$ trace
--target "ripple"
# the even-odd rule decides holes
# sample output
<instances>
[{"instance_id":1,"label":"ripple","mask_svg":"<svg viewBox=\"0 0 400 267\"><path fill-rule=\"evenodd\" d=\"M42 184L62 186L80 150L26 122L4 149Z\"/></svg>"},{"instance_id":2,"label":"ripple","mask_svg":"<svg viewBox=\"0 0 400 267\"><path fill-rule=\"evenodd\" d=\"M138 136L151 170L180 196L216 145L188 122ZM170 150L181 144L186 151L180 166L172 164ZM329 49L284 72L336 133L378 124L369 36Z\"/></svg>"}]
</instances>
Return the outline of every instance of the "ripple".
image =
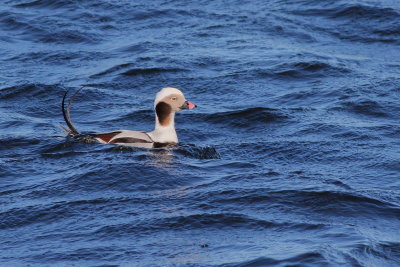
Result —
<instances>
[{"instance_id":1,"label":"ripple","mask_svg":"<svg viewBox=\"0 0 400 267\"><path fill-rule=\"evenodd\" d=\"M215 147L209 146L203 147L199 147L195 145L191 145L183 144L184 145L179 145L178 149L175 150L175 152L181 154L185 156L194 158L199 159L220 159L221 157L219 153L217 151Z\"/></svg>"},{"instance_id":2,"label":"ripple","mask_svg":"<svg viewBox=\"0 0 400 267\"><path fill-rule=\"evenodd\" d=\"M147 1L5 0L0 6L0 39L3 59L0 69L0 261L9 266L44 265L81 266L136 265L214 266L321 266L325 265L344 266L397 266L400 258L398 236L400 207L399 202L399 86L400 2L393 0L357 0L351 1L319 0L271 1L264 5L250 1L238 1L229 4L225 1ZM153 101L155 92L166 86L180 87L200 108L176 116L180 144L154 149L101 144L84 134L74 139L65 137L58 124L63 122L60 103L65 90L82 86L88 87L78 95L72 107L72 119L81 130L138 129L148 130L154 123Z\"/></svg>"}]
</instances>

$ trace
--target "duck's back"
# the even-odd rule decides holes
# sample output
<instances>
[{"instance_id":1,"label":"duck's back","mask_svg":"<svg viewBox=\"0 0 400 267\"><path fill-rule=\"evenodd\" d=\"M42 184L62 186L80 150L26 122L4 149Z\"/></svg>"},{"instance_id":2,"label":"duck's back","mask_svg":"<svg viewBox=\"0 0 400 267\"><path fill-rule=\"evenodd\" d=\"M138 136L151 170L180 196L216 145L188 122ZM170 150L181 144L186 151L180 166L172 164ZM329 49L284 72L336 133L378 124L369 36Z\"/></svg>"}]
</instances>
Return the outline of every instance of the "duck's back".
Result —
<instances>
[{"instance_id":1,"label":"duck's back","mask_svg":"<svg viewBox=\"0 0 400 267\"><path fill-rule=\"evenodd\" d=\"M147 133L138 131L124 130L119 130L115 131L106 133L97 133L89 134L92 136L96 138L99 142L104 143L124 144L124 145L128 144L147 143L153 143L153 141L149 135Z\"/></svg>"}]
</instances>

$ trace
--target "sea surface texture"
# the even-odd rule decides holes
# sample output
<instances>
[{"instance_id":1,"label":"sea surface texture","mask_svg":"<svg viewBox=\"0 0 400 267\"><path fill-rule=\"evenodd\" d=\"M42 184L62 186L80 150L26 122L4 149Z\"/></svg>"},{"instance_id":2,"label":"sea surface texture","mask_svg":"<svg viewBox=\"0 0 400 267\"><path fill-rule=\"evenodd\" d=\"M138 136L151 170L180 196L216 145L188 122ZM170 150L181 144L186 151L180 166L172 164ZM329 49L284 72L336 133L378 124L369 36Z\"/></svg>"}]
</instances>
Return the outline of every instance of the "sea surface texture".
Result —
<instances>
[{"instance_id":1,"label":"sea surface texture","mask_svg":"<svg viewBox=\"0 0 400 267\"><path fill-rule=\"evenodd\" d=\"M400 0L310 0L234 1L212 0L191 1L73 0L3 0L0 7L0 266L336 266L400 267ZM83 87L71 106L71 118L80 132L103 132L121 129L151 131L154 126L154 96L162 87L180 87L188 100L198 105L196 109L183 111L176 115L176 126L180 144L162 149L145 149L95 143L89 140L68 138L59 125L64 124L60 106L62 97L67 90L75 91Z\"/></svg>"}]
</instances>

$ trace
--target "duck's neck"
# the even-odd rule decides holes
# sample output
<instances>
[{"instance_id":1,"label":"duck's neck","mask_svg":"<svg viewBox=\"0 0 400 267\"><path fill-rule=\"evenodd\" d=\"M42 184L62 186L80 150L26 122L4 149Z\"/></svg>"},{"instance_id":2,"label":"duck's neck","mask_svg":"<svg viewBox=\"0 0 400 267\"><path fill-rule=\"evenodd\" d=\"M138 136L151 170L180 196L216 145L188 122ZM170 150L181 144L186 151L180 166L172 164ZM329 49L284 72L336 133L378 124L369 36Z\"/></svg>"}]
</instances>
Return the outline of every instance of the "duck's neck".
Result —
<instances>
[{"instance_id":1,"label":"duck's neck","mask_svg":"<svg viewBox=\"0 0 400 267\"><path fill-rule=\"evenodd\" d=\"M153 140L154 142L163 143L178 143L178 140L177 135L175 130L175 126L174 122L175 112L171 112L166 120L165 117L162 123L161 123L157 114L156 113L155 127L154 131L150 132L149 134Z\"/></svg>"}]
</instances>

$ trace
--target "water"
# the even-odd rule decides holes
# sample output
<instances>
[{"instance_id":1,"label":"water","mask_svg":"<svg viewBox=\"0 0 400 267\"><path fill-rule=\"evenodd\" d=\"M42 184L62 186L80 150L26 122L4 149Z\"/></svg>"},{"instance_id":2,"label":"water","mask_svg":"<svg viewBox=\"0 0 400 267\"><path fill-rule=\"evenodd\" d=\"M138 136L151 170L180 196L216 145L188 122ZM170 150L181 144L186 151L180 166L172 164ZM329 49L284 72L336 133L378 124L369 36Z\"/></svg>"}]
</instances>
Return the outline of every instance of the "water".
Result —
<instances>
[{"instance_id":1,"label":"water","mask_svg":"<svg viewBox=\"0 0 400 267\"><path fill-rule=\"evenodd\" d=\"M0 266L380 266L400 266L400 144L399 140L400 90L400 2L395 0L307 1L185 1L145 1L5 0L0 5ZM151 130L154 124L152 105L156 91L167 86L179 87L199 108L177 114L176 121L180 145L154 150L100 144L67 138L58 125L63 122L60 105L64 91L86 86L72 105L72 119L79 131L109 131L118 129Z\"/></svg>"}]
</instances>

